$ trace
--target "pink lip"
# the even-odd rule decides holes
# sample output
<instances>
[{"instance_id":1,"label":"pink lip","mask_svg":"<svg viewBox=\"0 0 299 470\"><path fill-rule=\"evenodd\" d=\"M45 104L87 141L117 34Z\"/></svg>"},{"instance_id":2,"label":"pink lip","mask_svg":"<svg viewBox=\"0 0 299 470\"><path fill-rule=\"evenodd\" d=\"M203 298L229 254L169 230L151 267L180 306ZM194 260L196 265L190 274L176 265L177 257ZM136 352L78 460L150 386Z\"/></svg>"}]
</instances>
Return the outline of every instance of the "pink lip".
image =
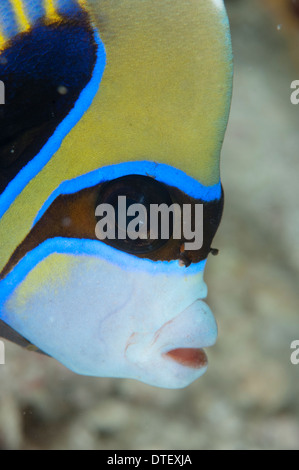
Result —
<instances>
[{"instance_id":1,"label":"pink lip","mask_svg":"<svg viewBox=\"0 0 299 470\"><path fill-rule=\"evenodd\" d=\"M194 368L199 368L207 366L208 361L205 353L203 349L197 348L177 348L164 353L164 356L168 357L184 366Z\"/></svg>"}]
</instances>

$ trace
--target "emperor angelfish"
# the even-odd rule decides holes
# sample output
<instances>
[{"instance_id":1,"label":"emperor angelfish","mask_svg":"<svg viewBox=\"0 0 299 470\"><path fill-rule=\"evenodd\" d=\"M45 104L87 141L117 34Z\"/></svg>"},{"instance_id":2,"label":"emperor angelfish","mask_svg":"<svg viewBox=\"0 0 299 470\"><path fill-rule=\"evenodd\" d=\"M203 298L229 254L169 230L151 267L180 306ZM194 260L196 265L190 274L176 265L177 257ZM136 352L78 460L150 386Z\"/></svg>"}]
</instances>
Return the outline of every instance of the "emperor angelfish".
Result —
<instances>
[{"instance_id":1,"label":"emperor angelfish","mask_svg":"<svg viewBox=\"0 0 299 470\"><path fill-rule=\"evenodd\" d=\"M183 388L207 371L207 358L203 348L213 345L217 336L216 322L204 299L208 292L203 276L207 257L222 215L223 197L219 168L219 158L229 113L232 79L232 56L228 21L222 0L0 0L0 77L4 103L0 107L0 335L26 347L44 352L77 373L93 376L131 378L156 386L168 388ZM191 207L193 234L197 227L195 207L202 207L202 241L194 250L184 230L175 238L173 222L167 237L149 235L133 239L127 235L100 239L96 232L102 220L96 210L103 203L117 211L116 203L121 197L145 207L176 204L175 208Z\"/></svg>"}]
</instances>

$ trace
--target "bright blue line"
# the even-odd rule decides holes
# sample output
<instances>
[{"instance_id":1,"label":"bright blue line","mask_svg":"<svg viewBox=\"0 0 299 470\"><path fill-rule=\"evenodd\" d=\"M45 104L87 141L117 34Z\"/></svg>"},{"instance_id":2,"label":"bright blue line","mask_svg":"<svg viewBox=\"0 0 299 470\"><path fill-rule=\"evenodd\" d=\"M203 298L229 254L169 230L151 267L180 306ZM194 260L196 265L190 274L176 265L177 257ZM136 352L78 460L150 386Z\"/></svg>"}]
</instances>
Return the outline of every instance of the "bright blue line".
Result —
<instances>
[{"instance_id":1,"label":"bright blue line","mask_svg":"<svg viewBox=\"0 0 299 470\"><path fill-rule=\"evenodd\" d=\"M98 90L104 70L106 61L106 56L104 46L97 32L94 30L95 39L98 45L97 58L91 79L87 86L83 89L74 107L67 116L58 126L53 134L41 150L17 175L8 185L0 197L0 219L13 202L33 177L37 175L48 162L52 156L59 148L62 142L65 137L77 123L90 106Z\"/></svg>"},{"instance_id":2,"label":"bright blue line","mask_svg":"<svg viewBox=\"0 0 299 470\"><path fill-rule=\"evenodd\" d=\"M178 260L169 261L154 261L147 259L142 259L135 256L120 251L97 240L79 239L75 239L58 237L56 238L48 239L26 254L15 267L0 283L0 305L2 305L15 289L25 278L30 271L36 267L36 265L53 253L74 255L81 256L95 256L108 262L118 266L123 270L136 271L145 271L149 272L153 275L158 274L165 274L183 276L195 274L205 269L206 260L203 260L198 263L193 263L188 267L180 266Z\"/></svg>"},{"instance_id":3,"label":"bright blue line","mask_svg":"<svg viewBox=\"0 0 299 470\"><path fill-rule=\"evenodd\" d=\"M38 213L34 221L33 225L35 225L56 198L62 194L72 194L86 188L94 186L105 181L112 180L119 177L130 174L149 175L154 176L156 180L177 188L183 191L190 196L208 202L215 200L220 199L221 195L221 182L211 186L206 186L186 174L182 171L166 164L162 164L149 161L135 161L133 162L126 162L100 168L91 172L71 180L65 181L55 190L44 204Z\"/></svg>"}]
</instances>

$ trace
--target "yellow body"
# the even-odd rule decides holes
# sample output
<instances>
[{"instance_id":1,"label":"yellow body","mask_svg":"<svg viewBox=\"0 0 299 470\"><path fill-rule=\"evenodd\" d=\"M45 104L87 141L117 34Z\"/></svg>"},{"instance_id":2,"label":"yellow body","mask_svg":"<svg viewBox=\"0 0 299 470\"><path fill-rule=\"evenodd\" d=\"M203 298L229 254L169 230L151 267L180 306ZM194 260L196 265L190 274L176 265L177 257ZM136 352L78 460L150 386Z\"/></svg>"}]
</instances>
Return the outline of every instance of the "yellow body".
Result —
<instances>
[{"instance_id":1,"label":"yellow body","mask_svg":"<svg viewBox=\"0 0 299 470\"><path fill-rule=\"evenodd\" d=\"M100 0L93 0L86 4L106 49L107 61L100 88L91 106L80 121L65 138L59 150L39 174L31 180L3 217L0 226L0 240L7 240L0 246L0 269L5 265L10 255L27 234L40 207L61 182L89 172L100 167L125 161L152 160L168 164L180 169L207 186L219 182L219 156L227 120L231 95L231 79L232 69L228 25L216 2L171 0ZM51 10L54 2L47 0L48 14L56 14Z\"/></svg>"}]
</instances>

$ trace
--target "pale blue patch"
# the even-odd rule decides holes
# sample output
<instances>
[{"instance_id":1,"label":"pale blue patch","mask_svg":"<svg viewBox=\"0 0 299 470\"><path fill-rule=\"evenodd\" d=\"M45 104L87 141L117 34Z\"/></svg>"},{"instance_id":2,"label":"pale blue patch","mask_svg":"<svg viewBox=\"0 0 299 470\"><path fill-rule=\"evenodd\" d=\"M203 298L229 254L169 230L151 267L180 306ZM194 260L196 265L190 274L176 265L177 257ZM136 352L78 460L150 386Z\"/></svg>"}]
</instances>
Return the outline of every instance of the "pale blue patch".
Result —
<instances>
[{"instance_id":1,"label":"pale blue patch","mask_svg":"<svg viewBox=\"0 0 299 470\"><path fill-rule=\"evenodd\" d=\"M82 10L80 6L78 4L76 0L56 0L56 6L59 13L66 15L70 15L75 14L81 11Z\"/></svg>"},{"instance_id":2,"label":"pale blue patch","mask_svg":"<svg viewBox=\"0 0 299 470\"><path fill-rule=\"evenodd\" d=\"M41 208L34 221L33 226L35 225L56 198L62 194L70 194L75 193L83 189L97 185L105 181L109 181L122 176L132 174L136 174L155 177L156 180L177 188L183 191L188 195L195 198L201 199L206 202L220 199L221 195L221 185L220 180L216 185L205 186L182 171L171 166L149 161L135 161L133 162L127 162L116 164L101 168L71 180L64 181L51 195Z\"/></svg>"},{"instance_id":3,"label":"pale blue patch","mask_svg":"<svg viewBox=\"0 0 299 470\"><path fill-rule=\"evenodd\" d=\"M40 19L45 15L45 11L42 0L23 0L25 11L28 17L31 24L32 25L33 25Z\"/></svg>"},{"instance_id":4,"label":"pale blue patch","mask_svg":"<svg viewBox=\"0 0 299 470\"><path fill-rule=\"evenodd\" d=\"M106 61L106 56L104 46L96 30L94 32L95 39L98 45L97 58L91 79L87 86L83 89L77 101L72 109L65 119L60 123L51 137L40 151L17 175L8 185L0 197L0 219L16 198L34 176L37 175L59 148L64 138L79 121L90 106L98 90L104 70Z\"/></svg>"},{"instance_id":5,"label":"pale blue patch","mask_svg":"<svg viewBox=\"0 0 299 470\"><path fill-rule=\"evenodd\" d=\"M13 9L9 1L10 0L1 0L0 9L0 27L4 34L7 38L11 38L16 35L18 34L19 30L17 20Z\"/></svg>"}]
</instances>

